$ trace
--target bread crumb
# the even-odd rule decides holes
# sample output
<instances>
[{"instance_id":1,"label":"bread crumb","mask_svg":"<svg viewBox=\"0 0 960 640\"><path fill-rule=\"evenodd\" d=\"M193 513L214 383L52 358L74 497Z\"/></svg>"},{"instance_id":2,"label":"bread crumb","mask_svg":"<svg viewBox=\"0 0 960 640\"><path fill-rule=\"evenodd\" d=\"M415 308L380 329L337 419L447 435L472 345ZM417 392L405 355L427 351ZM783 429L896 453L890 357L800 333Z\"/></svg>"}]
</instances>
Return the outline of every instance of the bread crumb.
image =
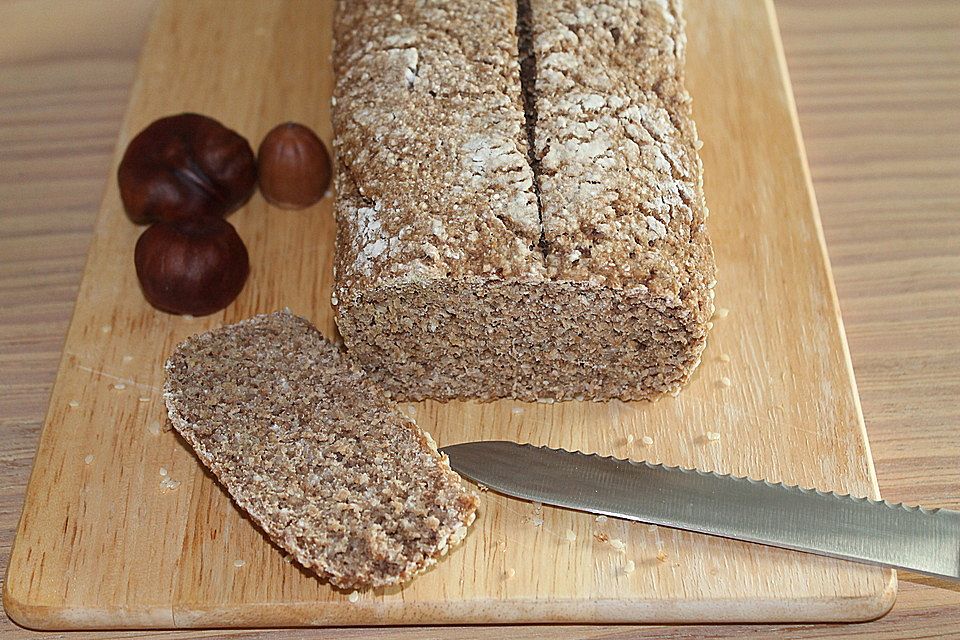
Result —
<instances>
[{"instance_id":1,"label":"bread crumb","mask_svg":"<svg viewBox=\"0 0 960 640\"><path fill-rule=\"evenodd\" d=\"M719 360L722 362L730 362L731 359L729 355L725 353L721 354L720 353Z\"/></svg>"},{"instance_id":2,"label":"bread crumb","mask_svg":"<svg viewBox=\"0 0 960 640\"><path fill-rule=\"evenodd\" d=\"M717 432L711 431L707 431L706 436L707 440L712 441L719 441L721 436L721 434Z\"/></svg>"},{"instance_id":3,"label":"bread crumb","mask_svg":"<svg viewBox=\"0 0 960 640\"><path fill-rule=\"evenodd\" d=\"M84 459L84 464L89 465L94 461L95 457L93 454L87 454Z\"/></svg>"},{"instance_id":4,"label":"bread crumb","mask_svg":"<svg viewBox=\"0 0 960 640\"><path fill-rule=\"evenodd\" d=\"M577 536L575 532L571 529L568 529L565 534L565 538L567 542L574 542L577 540Z\"/></svg>"},{"instance_id":5,"label":"bread crumb","mask_svg":"<svg viewBox=\"0 0 960 640\"><path fill-rule=\"evenodd\" d=\"M705 326L707 330L711 330L714 328L714 324L712 321L708 321Z\"/></svg>"},{"instance_id":6,"label":"bread crumb","mask_svg":"<svg viewBox=\"0 0 960 640\"><path fill-rule=\"evenodd\" d=\"M161 433L161 429L159 421L153 420L148 424L147 430L153 435L158 435Z\"/></svg>"},{"instance_id":7,"label":"bread crumb","mask_svg":"<svg viewBox=\"0 0 960 640\"><path fill-rule=\"evenodd\" d=\"M720 379L720 384L724 387L728 387L732 386L732 382L730 378L725 376Z\"/></svg>"},{"instance_id":8,"label":"bread crumb","mask_svg":"<svg viewBox=\"0 0 960 640\"><path fill-rule=\"evenodd\" d=\"M654 442L653 438L649 436L646 435L642 437L642 443L647 446L651 446Z\"/></svg>"},{"instance_id":9,"label":"bread crumb","mask_svg":"<svg viewBox=\"0 0 960 640\"><path fill-rule=\"evenodd\" d=\"M720 307L716 312L716 317L721 318L726 318L729 314L729 309L724 307Z\"/></svg>"},{"instance_id":10,"label":"bread crumb","mask_svg":"<svg viewBox=\"0 0 960 640\"><path fill-rule=\"evenodd\" d=\"M626 544L620 539L610 539L609 544L616 550L622 552L626 550Z\"/></svg>"},{"instance_id":11,"label":"bread crumb","mask_svg":"<svg viewBox=\"0 0 960 640\"><path fill-rule=\"evenodd\" d=\"M80 404L78 400L69 400L68 405L72 408L77 408Z\"/></svg>"},{"instance_id":12,"label":"bread crumb","mask_svg":"<svg viewBox=\"0 0 960 640\"><path fill-rule=\"evenodd\" d=\"M667 555L665 551L661 550L659 550L657 555L656 557L659 562L664 562L666 561L668 556Z\"/></svg>"},{"instance_id":13,"label":"bread crumb","mask_svg":"<svg viewBox=\"0 0 960 640\"><path fill-rule=\"evenodd\" d=\"M124 355L122 358L122 362L125 363L129 363L133 361L133 356L128 354L129 355Z\"/></svg>"},{"instance_id":14,"label":"bread crumb","mask_svg":"<svg viewBox=\"0 0 960 640\"><path fill-rule=\"evenodd\" d=\"M104 333L108 333L112 330L112 326L109 324L105 324L101 326L101 332Z\"/></svg>"},{"instance_id":15,"label":"bread crumb","mask_svg":"<svg viewBox=\"0 0 960 640\"><path fill-rule=\"evenodd\" d=\"M513 578L516 574L516 572L514 568L510 567L505 571L504 575L504 579L508 580Z\"/></svg>"},{"instance_id":16,"label":"bread crumb","mask_svg":"<svg viewBox=\"0 0 960 640\"><path fill-rule=\"evenodd\" d=\"M628 434L625 439L625 445L629 445L633 444L635 440L635 436L632 434Z\"/></svg>"},{"instance_id":17,"label":"bread crumb","mask_svg":"<svg viewBox=\"0 0 960 640\"><path fill-rule=\"evenodd\" d=\"M542 509L543 505L539 502L534 502L533 505L534 512L531 518L531 521L534 527L539 527L543 525L544 521L542 514Z\"/></svg>"},{"instance_id":18,"label":"bread crumb","mask_svg":"<svg viewBox=\"0 0 960 640\"><path fill-rule=\"evenodd\" d=\"M115 390L123 390L126 388L126 384L121 382L118 382L113 385Z\"/></svg>"},{"instance_id":19,"label":"bread crumb","mask_svg":"<svg viewBox=\"0 0 960 640\"><path fill-rule=\"evenodd\" d=\"M190 321L194 319L194 316L189 314L184 314L180 317L185 320Z\"/></svg>"},{"instance_id":20,"label":"bread crumb","mask_svg":"<svg viewBox=\"0 0 960 640\"><path fill-rule=\"evenodd\" d=\"M606 533L602 532L595 532L594 537L597 542L603 543L608 541L609 537Z\"/></svg>"},{"instance_id":21,"label":"bread crumb","mask_svg":"<svg viewBox=\"0 0 960 640\"><path fill-rule=\"evenodd\" d=\"M161 466L159 470L159 475L162 476L167 476L168 474L168 470L164 467Z\"/></svg>"},{"instance_id":22,"label":"bread crumb","mask_svg":"<svg viewBox=\"0 0 960 640\"><path fill-rule=\"evenodd\" d=\"M518 415L523 414L524 410L522 407L514 407L510 410L513 414Z\"/></svg>"},{"instance_id":23,"label":"bread crumb","mask_svg":"<svg viewBox=\"0 0 960 640\"><path fill-rule=\"evenodd\" d=\"M245 560L241 559L236 559L233 564L235 568L242 568L246 564Z\"/></svg>"},{"instance_id":24,"label":"bread crumb","mask_svg":"<svg viewBox=\"0 0 960 640\"><path fill-rule=\"evenodd\" d=\"M632 560L628 560L624 565L623 569L624 573L628 574L633 573L636 569L636 563Z\"/></svg>"},{"instance_id":25,"label":"bread crumb","mask_svg":"<svg viewBox=\"0 0 960 640\"><path fill-rule=\"evenodd\" d=\"M357 603L360 599L360 595L358 591L352 591L348 596L347 600L351 603Z\"/></svg>"},{"instance_id":26,"label":"bread crumb","mask_svg":"<svg viewBox=\"0 0 960 640\"><path fill-rule=\"evenodd\" d=\"M599 524L603 524L607 522L608 518L608 517L604 515L600 515L596 517L596 522Z\"/></svg>"}]
</instances>

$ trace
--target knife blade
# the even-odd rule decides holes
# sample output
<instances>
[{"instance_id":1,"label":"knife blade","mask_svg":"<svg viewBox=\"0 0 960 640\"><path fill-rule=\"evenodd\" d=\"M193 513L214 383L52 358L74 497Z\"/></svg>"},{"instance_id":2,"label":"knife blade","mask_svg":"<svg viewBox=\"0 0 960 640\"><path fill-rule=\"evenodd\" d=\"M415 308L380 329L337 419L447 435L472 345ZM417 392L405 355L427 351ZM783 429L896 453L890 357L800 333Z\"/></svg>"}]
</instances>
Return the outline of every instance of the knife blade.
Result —
<instances>
[{"instance_id":1,"label":"knife blade","mask_svg":"<svg viewBox=\"0 0 960 640\"><path fill-rule=\"evenodd\" d=\"M502 441L485 441L458 444L442 448L454 470L466 477L497 492L522 499L609 516L860 562L902 569L960 581L960 511L915 507L709 472Z\"/></svg>"}]
</instances>

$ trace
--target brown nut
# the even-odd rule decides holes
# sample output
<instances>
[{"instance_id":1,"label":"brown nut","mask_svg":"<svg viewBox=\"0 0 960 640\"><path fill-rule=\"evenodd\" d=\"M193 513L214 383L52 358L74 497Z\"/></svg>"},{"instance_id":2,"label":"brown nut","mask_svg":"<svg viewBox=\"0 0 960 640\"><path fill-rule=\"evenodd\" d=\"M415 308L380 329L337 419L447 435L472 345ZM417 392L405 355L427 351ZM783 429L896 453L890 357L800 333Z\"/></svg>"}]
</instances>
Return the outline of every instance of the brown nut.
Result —
<instances>
[{"instance_id":1,"label":"brown nut","mask_svg":"<svg viewBox=\"0 0 960 640\"><path fill-rule=\"evenodd\" d=\"M323 143L312 130L301 124L289 122L277 126L266 135L258 150L259 179L261 193L269 203L284 209L300 209L310 206L321 199L328 188L331 176L331 165L329 155Z\"/></svg>"},{"instance_id":2,"label":"brown nut","mask_svg":"<svg viewBox=\"0 0 960 640\"><path fill-rule=\"evenodd\" d=\"M166 222L159 222L149 227L138 239L134 253L136 271L144 295L149 303L160 310L175 314L206 315L222 309L235 299L243 287L249 272L248 253L241 239L231 224L222 218L212 217Z\"/></svg>"},{"instance_id":3,"label":"brown nut","mask_svg":"<svg viewBox=\"0 0 960 640\"><path fill-rule=\"evenodd\" d=\"M156 120L141 132L129 143L118 169L118 179L122 201L129 218L137 224L191 218L201 216L224 216L238 209L250 198L256 185L256 162L252 149L246 139L209 117L191 113L185 113Z\"/></svg>"}]
</instances>

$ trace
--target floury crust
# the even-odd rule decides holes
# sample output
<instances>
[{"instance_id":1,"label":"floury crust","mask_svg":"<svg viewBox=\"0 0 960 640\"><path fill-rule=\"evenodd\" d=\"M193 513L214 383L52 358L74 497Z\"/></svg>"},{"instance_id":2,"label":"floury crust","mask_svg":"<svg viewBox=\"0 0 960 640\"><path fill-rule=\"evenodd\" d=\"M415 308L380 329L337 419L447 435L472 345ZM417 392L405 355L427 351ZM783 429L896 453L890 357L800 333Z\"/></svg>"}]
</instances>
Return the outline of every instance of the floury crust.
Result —
<instances>
[{"instance_id":1,"label":"floury crust","mask_svg":"<svg viewBox=\"0 0 960 640\"><path fill-rule=\"evenodd\" d=\"M685 36L678 2L455 1L425 6L393 0L385 2L340 2L335 26L337 199L338 234L334 294L338 323L350 356L397 399L514 398L525 400L650 399L678 391L700 361L713 308L714 259L706 229L699 144L683 79Z\"/></svg>"}]
</instances>

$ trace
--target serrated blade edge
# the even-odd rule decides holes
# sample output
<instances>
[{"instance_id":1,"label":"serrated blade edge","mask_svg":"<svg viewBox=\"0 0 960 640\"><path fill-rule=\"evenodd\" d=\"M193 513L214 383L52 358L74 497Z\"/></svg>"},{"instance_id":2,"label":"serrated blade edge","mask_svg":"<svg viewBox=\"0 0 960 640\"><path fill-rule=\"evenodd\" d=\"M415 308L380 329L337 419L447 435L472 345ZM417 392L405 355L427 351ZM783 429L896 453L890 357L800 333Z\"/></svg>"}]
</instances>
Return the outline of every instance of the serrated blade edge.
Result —
<instances>
[{"instance_id":1,"label":"serrated blade edge","mask_svg":"<svg viewBox=\"0 0 960 640\"><path fill-rule=\"evenodd\" d=\"M735 476L504 441L487 441L457 444L442 449L457 472L500 493L547 504L844 559L894 567L960 581L960 512L943 509L927 509Z\"/></svg>"}]
</instances>

